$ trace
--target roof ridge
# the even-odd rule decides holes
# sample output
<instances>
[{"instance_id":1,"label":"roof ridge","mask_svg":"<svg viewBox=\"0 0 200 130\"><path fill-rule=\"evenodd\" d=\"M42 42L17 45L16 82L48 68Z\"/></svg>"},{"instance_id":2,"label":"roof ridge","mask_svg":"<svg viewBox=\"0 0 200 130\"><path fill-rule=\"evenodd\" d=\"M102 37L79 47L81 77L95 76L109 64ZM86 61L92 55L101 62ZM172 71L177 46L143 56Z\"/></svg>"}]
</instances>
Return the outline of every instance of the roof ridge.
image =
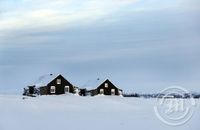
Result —
<instances>
[{"instance_id":1,"label":"roof ridge","mask_svg":"<svg viewBox=\"0 0 200 130\"><path fill-rule=\"evenodd\" d=\"M109 79L106 78L97 78L93 80L88 80L83 86L84 88L88 88L93 89L99 86L104 82Z\"/></svg>"},{"instance_id":2,"label":"roof ridge","mask_svg":"<svg viewBox=\"0 0 200 130\"><path fill-rule=\"evenodd\" d=\"M34 85L37 87L38 86L45 86L46 85L60 75L62 74L55 74L49 73L51 74L45 74L39 77L33 84Z\"/></svg>"}]
</instances>

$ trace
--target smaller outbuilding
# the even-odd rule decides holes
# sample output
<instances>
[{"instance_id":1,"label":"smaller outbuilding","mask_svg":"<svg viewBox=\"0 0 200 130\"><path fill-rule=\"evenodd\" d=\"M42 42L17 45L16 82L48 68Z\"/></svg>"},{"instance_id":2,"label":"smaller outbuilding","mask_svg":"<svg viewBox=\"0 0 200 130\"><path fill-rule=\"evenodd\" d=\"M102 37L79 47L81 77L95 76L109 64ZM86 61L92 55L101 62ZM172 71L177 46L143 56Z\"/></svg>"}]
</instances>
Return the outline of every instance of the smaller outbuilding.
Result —
<instances>
[{"instance_id":1,"label":"smaller outbuilding","mask_svg":"<svg viewBox=\"0 0 200 130\"><path fill-rule=\"evenodd\" d=\"M87 96L87 91L84 87L83 89L79 89L79 95L82 96Z\"/></svg>"}]
</instances>

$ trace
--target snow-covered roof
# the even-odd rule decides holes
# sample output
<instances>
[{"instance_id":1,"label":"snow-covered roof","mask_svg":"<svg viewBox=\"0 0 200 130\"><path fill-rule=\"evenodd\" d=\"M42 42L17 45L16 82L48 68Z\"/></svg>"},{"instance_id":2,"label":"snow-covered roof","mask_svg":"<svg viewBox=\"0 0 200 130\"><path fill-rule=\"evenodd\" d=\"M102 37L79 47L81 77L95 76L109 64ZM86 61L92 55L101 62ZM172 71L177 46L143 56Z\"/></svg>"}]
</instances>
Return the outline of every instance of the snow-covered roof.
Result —
<instances>
[{"instance_id":1,"label":"snow-covered roof","mask_svg":"<svg viewBox=\"0 0 200 130\"><path fill-rule=\"evenodd\" d=\"M95 89L108 79L104 78L102 79L98 78L94 80L88 80L84 86L83 84L83 88L90 89Z\"/></svg>"},{"instance_id":2,"label":"snow-covered roof","mask_svg":"<svg viewBox=\"0 0 200 130\"><path fill-rule=\"evenodd\" d=\"M47 74L42 76L41 76L31 85L38 87L45 86L53 80L61 74Z\"/></svg>"}]
</instances>

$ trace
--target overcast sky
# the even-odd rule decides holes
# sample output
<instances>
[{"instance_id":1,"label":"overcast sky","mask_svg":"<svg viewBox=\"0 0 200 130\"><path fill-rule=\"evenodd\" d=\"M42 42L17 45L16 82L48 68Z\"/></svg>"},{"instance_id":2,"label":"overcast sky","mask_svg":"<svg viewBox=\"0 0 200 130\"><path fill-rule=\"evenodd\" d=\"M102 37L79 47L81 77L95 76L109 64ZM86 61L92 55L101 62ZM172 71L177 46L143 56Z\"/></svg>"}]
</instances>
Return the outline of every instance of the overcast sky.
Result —
<instances>
[{"instance_id":1,"label":"overcast sky","mask_svg":"<svg viewBox=\"0 0 200 130\"><path fill-rule=\"evenodd\" d=\"M176 85L184 87L191 91L200 91L200 7L200 0L0 0L0 92L17 89L20 91L29 84L33 83L39 76L50 73L61 73L71 82L75 85L82 86L89 80L99 78L109 78L114 83L122 89L129 91L140 92L158 92L167 87Z\"/></svg>"}]
</instances>

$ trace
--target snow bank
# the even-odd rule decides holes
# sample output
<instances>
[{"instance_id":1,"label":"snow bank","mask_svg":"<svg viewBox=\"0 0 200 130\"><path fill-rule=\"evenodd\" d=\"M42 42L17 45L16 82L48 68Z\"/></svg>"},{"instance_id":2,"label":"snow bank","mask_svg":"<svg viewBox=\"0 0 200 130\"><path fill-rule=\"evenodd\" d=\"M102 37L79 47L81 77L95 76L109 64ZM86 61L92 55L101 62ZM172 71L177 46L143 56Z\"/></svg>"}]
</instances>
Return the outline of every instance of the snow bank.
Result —
<instances>
[{"instance_id":1,"label":"snow bank","mask_svg":"<svg viewBox=\"0 0 200 130\"><path fill-rule=\"evenodd\" d=\"M132 129L145 130L149 129L156 130L200 130L200 125L198 124L200 120L200 109L198 106L196 112L190 121L186 124L179 126L175 127L169 126L161 122L156 116L153 109L155 103L155 99L126 98L120 97L105 96L87 97L82 97L70 95L54 96L42 96L34 98L29 97L23 101L22 96L14 95L0 95L0 130L54 130L58 129L63 130L111 130L125 130Z\"/></svg>"}]
</instances>

